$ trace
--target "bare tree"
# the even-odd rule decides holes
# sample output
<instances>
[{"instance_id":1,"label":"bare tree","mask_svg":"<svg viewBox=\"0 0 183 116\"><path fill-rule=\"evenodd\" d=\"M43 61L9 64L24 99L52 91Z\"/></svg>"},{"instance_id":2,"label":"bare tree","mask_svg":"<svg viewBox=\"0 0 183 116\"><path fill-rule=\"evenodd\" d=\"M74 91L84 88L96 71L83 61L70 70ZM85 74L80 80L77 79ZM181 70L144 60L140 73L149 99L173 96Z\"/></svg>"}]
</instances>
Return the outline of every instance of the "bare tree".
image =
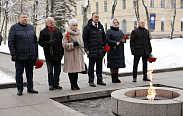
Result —
<instances>
[{"instance_id":1,"label":"bare tree","mask_svg":"<svg viewBox=\"0 0 183 116\"><path fill-rule=\"evenodd\" d=\"M85 5L83 7L83 27L87 25L87 20L88 22L87 15L88 8L89 6L89 1L91 0L86 0Z\"/></svg>"},{"instance_id":2,"label":"bare tree","mask_svg":"<svg viewBox=\"0 0 183 116\"><path fill-rule=\"evenodd\" d=\"M135 0L133 1L135 6L134 5L135 13L137 20L138 22L140 20L139 9L139 1L137 0Z\"/></svg>"},{"instance_id":3,"label":"bare tree","mask_svg":"<svg viewBox=\"0 0 183 116\"><path fill-rule=\"evenodd\" d=\"M147 5L144 0L142 0L142 2L146 11L147 22L149 33L149 37L151 40L151 35L150 22L148 10Z\"/></svg>"},{"instance_id":4,"label":"bare tree","mask_svg":"<svg viewBox=\"0 0 183 116\"><path fill-rule=\"evenodd\" d=\"M34 0L33 11L33 27L35 32L36 32L37 22L38 21L37 18L37 12L36 8L38 8L38 0Z\"/></svg>"},{"instance_id":5,"label":"bare tree","mask_svg":"<svg viewBox=\"0 0 183 116\"><path fill-rule=\"evenodd\" d=\"M112 4L112 8L111 17L112 20L114 17L114 12L117 4L117 0L111 0Z\"/></svg>"},{"instance_id":6,"label":"bare tree","mask_svg":"<svg viewBox=\"0 0 183 116\"><path fill-rule=\"evenodd\" d=\"M24 7L23 9L24 5L23 2L25 1L21 0L20 1L20 11L22 14Z\"/></svg>"},{"instance_id":7,"label":"bare tree","mask_svg":"<svg viewBox=\"0 0 183 116\"><path fill-rule=\"evenodd\" d=\"M174 27L176 14L176 0L173 1L173 7L174 5L173 9L174 7L173 16L172 18L174 19L171 21L171 30L170 39L174 38L173 37Z\"/></svg>"}]
</instances>

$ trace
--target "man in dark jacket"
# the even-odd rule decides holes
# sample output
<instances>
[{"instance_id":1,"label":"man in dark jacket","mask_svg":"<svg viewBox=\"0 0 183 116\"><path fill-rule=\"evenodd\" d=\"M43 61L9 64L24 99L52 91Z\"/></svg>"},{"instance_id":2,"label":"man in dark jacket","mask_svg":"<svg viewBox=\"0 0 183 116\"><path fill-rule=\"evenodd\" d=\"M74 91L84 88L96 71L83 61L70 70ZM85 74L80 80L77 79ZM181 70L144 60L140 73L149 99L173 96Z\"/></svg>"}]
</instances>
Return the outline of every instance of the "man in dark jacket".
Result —
<instances>
[{"instance_id":1,"label":"man in dark jacket","mask_svg":"<svg viewBox=\"0 0 183 116\"><path fill-rule=\"evenodd\" d=\"M8 44L12 58L12 61L15 61L16 75L16 82L18 91L17 95L22 95L23 89L23 76L24 68L25 68L27 80L27 92L32 93L38 93L38 91L35 91L33 88L33 67L35 64L35 62L38 57L38 47L37 38L32 25L28 24L27 23L27 15L22 13L18 16L19 22L17 22L19 23L12 25L9 33Z\"/></svg>"},{"instance_id":2,"label":"man in dark jacket","mask_svg":"<svg viewBox=\"0 0 183 116\"><path fill-rule=\"evenodd\" d=\"M107 84L102 81L102 61L105 54L105 52L104 48L106 44L105 35L105 33L102 25L99 21L99 14L97 13L93 13L92 15L92 19L89 20L87 25L84 27L83 32L84 47L87 49L86 52L87 55L88 53L89 63L89 69L88 73L89 77L89 85L93 87L97 87L96 86L94 83L94 66L96 62L96 68L97 80L97 84L106 86L105 85Z\"/></svg>"},{"instance_id":3,"label":"man in dark jacket","mask_svg":"<svg viewBox=\"0 0 183 116\"><path fill-rule=\"evenodd\" d=\"M46 25L48 25L40 32L39 41L39 45L43 47L46 61L48 72L48 76L49 90L58 89L63 89L61 88L63 87L59 86L59 78L61 70L61 62L64 52L62 45L62 39L63 37L61 32L58 28L54 27L54 19L52 17L48 17L46 21ZM53 67L54 69L54 74L53 71Z\"/></svg>"},{"instance_id":4,"label":"man in dark jacket","mask_svg":"<svg viewBox=\"0 0 183 116\"><path fill-rule=\"evenodd\" d=\"M146 81L150 81L147 77L147 59L149 55L152 51L149 35L149 31L146 29L145 28L145 24L144 20L140 20L139 23L139 27L133 30L131 34L130 44L132 55L134 55L134 59L133 72L133 82L136 82L137 74L137 69L140 58L141 57L142 57L143 65L143 80Z\"/></svg>"}]
</instances>

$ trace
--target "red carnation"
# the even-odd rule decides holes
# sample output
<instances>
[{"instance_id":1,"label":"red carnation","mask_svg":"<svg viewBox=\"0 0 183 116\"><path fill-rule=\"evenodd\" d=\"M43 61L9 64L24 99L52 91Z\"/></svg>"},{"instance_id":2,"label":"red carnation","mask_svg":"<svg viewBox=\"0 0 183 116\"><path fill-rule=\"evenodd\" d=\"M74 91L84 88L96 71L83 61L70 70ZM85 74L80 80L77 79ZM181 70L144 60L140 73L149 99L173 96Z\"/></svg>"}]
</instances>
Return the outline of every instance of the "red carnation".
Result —
<instances>
[{"instance_id":1,"label":"red carnation","mask_svg":"<svg viewBox=\"0 0 183 116\"><path fill-rule=\"evenodd\" d=\"M105 51L110 51L110 47L109 46L105 46L104 50L105 48Z\"/></svg>"},{"instance_id":2,"label":"red carnation","mask_svg":"<svg viewBox=\"0 0 183 116\"><path fill-rule=\"evenodd\" d=\"M50 29L50 27L46 28L49 29Z\"/></svg>"},{"instance_id":3,"label":"red carnation","mask_svg":"<svg viewBox=\"0 0 183 116\"><path fill-rule=\"evenodd\" d=\"M35 65L35 69L41 68L43 65L43 61L37 60Z\"/></svg>"},{"instance_id":4,"label":"red carnation","mask_svg":"<svg viewBox=\"0 0 183 116\"><path fill-rule=\"evenodd\" d=\"M69 40L69 35L64 36L68 38L66 39Z\"/></svg>"},{"instance_id":5,"label":"red carnation","mask_svg":"<svg viewBox=\"0 0 183 116\"><path fill-rule=\"evenodd\" d=\"M148 61L151 63L156 61L157 59L158 58L154 57L151 53L148 58Z\"/></svg>"},{"instance_id":6,"label":"red carnation","mask_svg":"<svg viewBox=\"0 0 183 116\"><path fill-rule=\"evenodd\" d=\"M128 35L124 35L124 38L127 39L128 39Z\"/></svg>"}]
</instances>

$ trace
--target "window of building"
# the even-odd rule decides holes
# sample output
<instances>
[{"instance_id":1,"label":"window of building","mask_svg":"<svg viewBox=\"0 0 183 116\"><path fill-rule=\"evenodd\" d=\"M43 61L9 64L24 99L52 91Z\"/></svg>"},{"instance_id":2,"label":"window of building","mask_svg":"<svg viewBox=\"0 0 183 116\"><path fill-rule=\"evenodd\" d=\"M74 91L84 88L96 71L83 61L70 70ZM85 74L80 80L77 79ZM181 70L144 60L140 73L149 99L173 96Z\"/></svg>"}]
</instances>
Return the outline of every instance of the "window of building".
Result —
<instances>
[{"instance_id":1,"label":"window of building","mask_svg":"<svg viewBox=\"0 0 183 116\"><path fill-rule=\"evenodd\" d=\"M137 28L137 21L134 21L134 29Z\"/></svg>"},{"instance_id":2,"label":"window of building","mask_svg":"<svg viewBox=\"0 0 183 116\"><path fill-rule=\"evenodd\" d=\"M122 0L122 8L125 9L126 9L126 0Z\"/></svg>"},{"instance_id":3,"label":"window of building","mask_svg":"<svg viewBox=\"0 0 183 116\"><path fill-rule=\"evenodd\" d=\"M170 4L172 9L176 8L175 7L175 0L171 0L170 2L172 3Z\"/></svg>"},{"instance_id":4,"label":"window of building","mask_svg":"<svg viewBox=\"0 0 183 116\"><path fill-rule=\"evenodd\" d=\"M150 0L150 8L154 8L154 0Z\"/></svg>"},{"instance_id":5,"label":"window of building","mask_svg":"<svg viewBox=\"0 0 183 116\"><path fill-rule=\"evenodd\" d=\"M180 0L180 8L183 8L183 0Z\"/></svg>"},{"instance_id":6,"label":"window of building","mask_svg":"<svg viewBox=\"0 0 183 116\"><path fill-rule=\"evenodd\" d=\"M88 10L88 14L91 14L91 4L89 2Z\"/></svg>"},{"instance_id":7,"label":"window of building","mask_svg":"<svg viewBox=\"0 0 183 116\"><path fill-rule=\"evenodd\" d=\"M183 31L183 21L181 21L181 31Z\"/></svg>"},{"instance_id":8,"label":"window of building","mask_svg":"<svg viewBox=\"0 0 183 116\"><path fill-rule=\"evenodd\" d=\"M127 32L127 23L125 19L122 21L122 30L125 35Z\"/></svg>"},{"instance_id":9,"label":"window of building","mask_svg":"<svg viewBox=\"0 0 183 116\"><path fill-rule=\"evenodd\" d=\"M165 3L166 1L165 0L161 0L161 8L165 8Z\"/></svg>"},{"instance_id":10,"label":"window of building","mask_svg":"<svg viewBox=\"0 0 183 116\"><path fill-rule=\"evenodd\" d=\"M107 1L105 0L104 3L104 12L107 12Z\"/></svg>"},{"instance_id":11,"label":"window of building","mask_svg":"<svg viewBox=\"0 0 183 116\"><path fill-rule=\"evenodd\" d=\"M83 15L83 5L81 5L81 15Z\"/></svg>"},{"instance_id":12,"label":"window of building","mask_svg":"<svg viewBox=\"0 0 183 116\"><path fill-rule=\"evenodd\" d=\"M99 12L98 7L98 2L96 2L96 12L98 13Z\"/></svg>"},{"instance_id":13,"label":"window of building","mask_svg":"<svg viewBox=\"0 0 183 116\"><path fill-rule=\"evenodd\" d=\"M75 8L75 15L77 15L77 5Z\"/></svg>"},{"instance_id":14,"label":"window of building","mask_svg":"<svg viewBox=\"0 0 183 116\"><path fill-rule=\"evenodd\" d=\"M164 21L161 21L161 31L164 32Z\"/></svg>"},{"instance_id":15,"label":"window of building","mask_svg":"<svg viewBox=\"0 0 183 116\"><path fill-rule=\"evenodd\" d=\"M105 23L105 31L107 31L107 23Z\"/></svg>"}]
</instances>

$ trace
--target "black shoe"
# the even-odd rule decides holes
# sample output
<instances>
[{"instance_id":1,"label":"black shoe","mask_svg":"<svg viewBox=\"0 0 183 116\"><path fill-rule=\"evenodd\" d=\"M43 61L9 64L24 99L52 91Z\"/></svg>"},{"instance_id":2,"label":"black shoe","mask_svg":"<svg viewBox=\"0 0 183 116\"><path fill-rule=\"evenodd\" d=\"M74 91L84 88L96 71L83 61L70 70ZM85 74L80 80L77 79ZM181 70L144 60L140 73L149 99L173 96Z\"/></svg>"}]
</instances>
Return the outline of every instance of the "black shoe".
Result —
<instances>
[{"instance_id":1,"label":"black shoe","mask_svg":"<svg viewBox=\"0 0 183 116\"><path fill-rule=\"evenodd\" d=\"M93 87L97 87L96 86L92 81L91 83L90 81L89 86Z\"/></svg>"},{"instance_id":2,"label":"black shoe","mask_svg":"<svg viewBox=\"0 0 183 116\"><path fill-rule=\"evenodd\" d=\"M54 86L50 85L49 88L49 90L54 90Z\"/></svg>"},{"instance_id":3,"label":"black shoe","mask_svg":"<svg viewBox=\"0 0 183 116\"><path fill-rule=\"evenodd\" d=\"M107 86L106 85L106 83L102 82L104 81L100 81L96 83L99 85Z\"/></svg>"},{"instance_id":4,"label":"black shoe","mask_svg":"<svg viewBox=\"0 0 183 116\"><path fill-rule=\"evenodd\" d=\"M29 93L33 93L38 94L38 91L37 91L33 89L28 89L27 92Z\"/></svg>"},{"instance_id":5,"label":"black shoe","mask_svg":"<svg viewBox=\"0 0 183 116\"><path fill-rule=\"evenodd\" d=\"M116 83L121 83L121 82L118 77L118 73L116 73L115 77L116 75Z\"/></svg>"},{"instance_id":6,"label":"black shoe","mask_svg":"<svg viewBox=\"0 0 183 116\"><path fill-rule=\"evenodd\" d=\"M147 78L143 78L143 81L149 81L151 80Z\"/></svg>"},{"instance_id":7,"label":"black shoe","mask_svg":"<svg viewBox=\"0 0 183 116\"><path fill-rule=\"evenodd\" d=\"M21 96L23 91L22 90L18 90L17 95L20 96Z\"/></svg>"},{"instance_id":8,"label":"black shoe","mask_svg":"<svg viewBox=\"0 0 183 116\"><path fill-rule=\"evenodd\" d=\"M53 87L56 89L62 90L61 89L63 88L61 86L57 85Z\"/></svg>"},{"instance_id":9,"label":"black shoe","mask_svg":"<svg viewBox=\"0 0 183 116\"><path fill-rule=\"evenodd\" d=\"M77 89L75 90L80 90L79 86L77 84L75 88Z\"/></svg>"},{"instance_id":10,"label":"black shoe","mask_svg":"<svg viewBox=\"0 0 183 116\"><path fill-rule=\"evenodd\" d=\"M72 86L71 85L71 90L76 90L76 87Z\"/></svg>"},{"instance_id":11,"label":"black shoe","mask_svg":"<svg viewBox=\"0 0 183 116\"><path fill-rule=\"evenodd\" d=\"M134 77L133 82L136 82L136 78L135 79Z\"/></svg>"}]
</instances>

